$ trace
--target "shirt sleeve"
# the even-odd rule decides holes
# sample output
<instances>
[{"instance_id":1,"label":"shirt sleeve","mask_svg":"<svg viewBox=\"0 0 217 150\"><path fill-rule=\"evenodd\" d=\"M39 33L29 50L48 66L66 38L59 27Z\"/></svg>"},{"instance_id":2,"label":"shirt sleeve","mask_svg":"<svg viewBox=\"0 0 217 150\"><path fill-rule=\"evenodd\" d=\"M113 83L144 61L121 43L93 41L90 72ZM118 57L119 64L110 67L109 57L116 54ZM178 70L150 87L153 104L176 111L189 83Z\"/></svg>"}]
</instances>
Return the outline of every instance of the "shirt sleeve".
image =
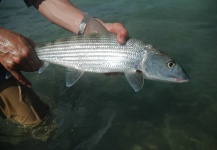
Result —
<instances>
[{"instance_id":1,"label":"shirt sleeve","mask_svg":"<svg viewBox=\"0 0 217 150\"><path fill-rule=\"evenodd\" d=\"M27 7L31 7L33 4L34 6L34 4L36 0L24 0L25 4L26 2Z\"/></svg>"}]
</instances>

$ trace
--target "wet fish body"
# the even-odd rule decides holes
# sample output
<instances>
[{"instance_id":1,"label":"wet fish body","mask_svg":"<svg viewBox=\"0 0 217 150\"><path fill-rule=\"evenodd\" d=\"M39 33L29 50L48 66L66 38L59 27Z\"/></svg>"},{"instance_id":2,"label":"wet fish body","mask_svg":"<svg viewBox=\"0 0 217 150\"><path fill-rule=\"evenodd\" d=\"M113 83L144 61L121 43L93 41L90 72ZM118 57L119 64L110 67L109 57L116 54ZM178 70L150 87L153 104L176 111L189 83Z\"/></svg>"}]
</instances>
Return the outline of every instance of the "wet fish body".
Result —
<instances>
[{"instance_id":1,"label":"wet fish body","mask_svg":"<svg viewBox=\"0 0 217 150\"><path fill-rule=\"evenodd\" d=\"M42 60L51 63L56 64L70 68L91 72L101 73L116 72L125 72L134 69L138 69L139 63L145 54L149 51L153 50L150 45L144 45L141 41L134 39L129 39L126 45L121 45L117 43L115 35L111 34L93 34L95 35L76 36L64 39L61 39L52 43L49 43L41 47L37 47L36 50L38 57Z\"/></svg>"},{"instance_id":2,"label":"wet fish body","mask_svg":"<svg viewBox=\"0 0 217 150\"><path fill-rule=\"evenodd\" d=\"M51 63L67 67L66 80L66 86L72 86L82 75L85 72L105 73L112 72L124 72L127 80L132 87L135 91L139 91L143 87L144 79L158 80L172 82L185 82L189 80L189 78L180 65L176 63L174 59L170 58L169 56L164 53L157 50L150 45L145 43L142 41L137 39L131 38L128 39L125 45L120 45L116 40L116 35L109 32L98 22L89 16L90 15L85 14L84 17L87 21L91 22L89 26L93 25L92 29L96 26L99 28L85 35L74 36L72 37L61 39L36 47L35 50L40 60L46 62L44 66L40 70L41 73L46 67L47 63Z\"/></svg>"}]
</instances>

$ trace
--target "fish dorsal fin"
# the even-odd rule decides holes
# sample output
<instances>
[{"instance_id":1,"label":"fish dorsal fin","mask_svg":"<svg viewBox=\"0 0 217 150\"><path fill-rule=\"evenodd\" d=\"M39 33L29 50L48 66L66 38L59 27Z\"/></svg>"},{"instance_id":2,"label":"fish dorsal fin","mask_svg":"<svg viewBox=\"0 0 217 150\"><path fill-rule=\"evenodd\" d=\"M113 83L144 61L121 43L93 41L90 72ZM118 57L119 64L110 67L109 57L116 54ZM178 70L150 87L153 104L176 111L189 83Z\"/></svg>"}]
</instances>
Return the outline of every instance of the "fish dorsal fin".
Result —
<instances>
[{"instance_id":1,"label":"fish dorsal fin","mask_svg":"<svg viewBox=\"0 0 217 150\"><path fill-rule=\"evenodd\" d=\"M80 77L81 77L84 72L85 71L83 71L76 69L72 68L68 68L66 74L66 86L69 87L76 83Z\"/></svg>"},{"instance_id":2,"label":"fish dorsal fin","mask_svg":"<svg viewBox=\"0 0 217 150\"><path fill-rule=\"evenodd\" d=\"M43 65L39 68L38 73L41 73L48 67L49 63L47 62L43 62Z\"/></svg>"},{"instance_id":3,"label":"fish dorsal fin","mask_svg":"<svg viewBox=\"0 0 217 150\"><path fill-rule=\"evenodd\" d=\"M101 23L94 18L88 14L87 13L83 13L83 17L84 17L82 21L85 23L86 23L86 25L83 33L85 34L100 33L110 33Z\"/></svg>"},{"instance_id":4,"label":"fish dorsal fin","mask_svg":"<svg viewBox=\"0 0 217 150\"><path fill-rule=\"evenodd\" d=\"M135 70L130 70L132 71L125 72L125 76L127 80L131 86L135 91L136 92L137 92L143 87L144 81L143 73Z\"/></svg>"}]
</instances>

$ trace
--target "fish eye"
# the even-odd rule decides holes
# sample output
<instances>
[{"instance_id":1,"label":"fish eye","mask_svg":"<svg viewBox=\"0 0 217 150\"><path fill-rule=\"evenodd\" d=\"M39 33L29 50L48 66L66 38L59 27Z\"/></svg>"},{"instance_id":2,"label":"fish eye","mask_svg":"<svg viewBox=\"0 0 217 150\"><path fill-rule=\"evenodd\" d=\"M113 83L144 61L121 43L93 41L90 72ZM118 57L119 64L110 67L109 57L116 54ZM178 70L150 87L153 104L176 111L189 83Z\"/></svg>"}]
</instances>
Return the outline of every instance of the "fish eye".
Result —
<instances>
[{"instance_id":1,"label":"fish eye","mask_svg":"<svg viewBox=\"0 0 217 150\"><path fill-rule=\"evenodd\" d=\"M171 61L167 62L168 69L169 68L174 68L176 64L175 62Z\"/></svg>"}]
</instances>

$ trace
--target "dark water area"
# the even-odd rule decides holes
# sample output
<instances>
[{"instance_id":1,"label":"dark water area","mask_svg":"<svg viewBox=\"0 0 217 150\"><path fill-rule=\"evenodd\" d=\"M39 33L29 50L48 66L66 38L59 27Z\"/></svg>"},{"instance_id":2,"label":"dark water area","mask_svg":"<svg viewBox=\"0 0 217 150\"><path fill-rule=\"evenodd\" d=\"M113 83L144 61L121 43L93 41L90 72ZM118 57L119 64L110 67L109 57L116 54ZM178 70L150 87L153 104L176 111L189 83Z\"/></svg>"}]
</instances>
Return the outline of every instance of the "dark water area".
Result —
<instances>
[{"instance_id":1,"label":"dark water area","mask_svg":"<svg viewBox=\"0 0 217 150\"><path fill-rule=\"evenodd\" d=\"M33 84L33 88L43 101L51 107L52 115L50 122L46 128L42 128L36 131L30 131L24 128L2 119L0 121L0 149L52 149L75 150L217 150L217 66L217 2L213 0L179 0L173 1L169 0L157 1L139 0L135 1L125 0L115 0L107 1L97 0L93 1L83 0L73 0L72 2L84 11L107 22L122 22L128 30L131 37L134 37L145 41L167 53L178 61L189 75L191 80L187 83L179 84L164 83L155 81L145 80L143 89L139 92L135 93L122 75L108 77L101 74L85 73L75 85L69 88L65 87L65 68L54 65L49 66L42 74L34 73L25 73L25 75ZM23 1L3 0L0 4L0 26L20 33L30 38L37 43L42 43L52 41L52 40L73 35L69 32L51 23L41 16L39 12L33 7L27 8ZM48 137L50 139L42 141Z\"/></svg>"}]
</instances>

